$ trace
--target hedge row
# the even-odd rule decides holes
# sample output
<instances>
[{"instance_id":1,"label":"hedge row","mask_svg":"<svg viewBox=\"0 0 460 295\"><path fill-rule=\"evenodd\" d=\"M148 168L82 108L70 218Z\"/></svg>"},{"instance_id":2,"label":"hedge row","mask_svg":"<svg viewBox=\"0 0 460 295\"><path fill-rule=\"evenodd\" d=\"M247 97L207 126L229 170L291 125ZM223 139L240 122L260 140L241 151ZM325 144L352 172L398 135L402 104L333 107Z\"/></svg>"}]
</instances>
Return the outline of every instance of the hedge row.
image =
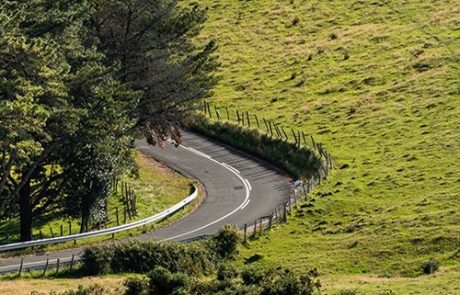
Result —
<instances>
[{"instance_id":1,"label":"hedge row","mask_svg":"<svg viewBox=\"0 0 460 295\"><path fill-rule=\"evenodd\" d=\"M210 239L186 244L184 243L173 242L163 243L134 241L127 243L110 244L90 247L85 249L82 259L83 264L82 267L83 272L90 275L96 275L110 273L146 273L157 267L162 267L174 273L179 271L187 274L194 275L204 274L216 269L220 262L224 261L235 253L239 239L238 231L231 226L226 226Z\"/></svg>"},{"instance_id":2,"label":"hedge row","mask_svg":"<svg viewBox=\"0 0 460 295\"><path fill-rule=\"evenodd\" d=\"M278 138L273 138L262 132L257 129L250 129L228 122L212 122L201 116L197 116L187 122L186 127L192 130L225 143L236 148L246 151L275 165L297 178L309 178L314 175L321 168L321 160L310 150L304 147L298 147L294 144Z\"/></svg>"}]
</instances>

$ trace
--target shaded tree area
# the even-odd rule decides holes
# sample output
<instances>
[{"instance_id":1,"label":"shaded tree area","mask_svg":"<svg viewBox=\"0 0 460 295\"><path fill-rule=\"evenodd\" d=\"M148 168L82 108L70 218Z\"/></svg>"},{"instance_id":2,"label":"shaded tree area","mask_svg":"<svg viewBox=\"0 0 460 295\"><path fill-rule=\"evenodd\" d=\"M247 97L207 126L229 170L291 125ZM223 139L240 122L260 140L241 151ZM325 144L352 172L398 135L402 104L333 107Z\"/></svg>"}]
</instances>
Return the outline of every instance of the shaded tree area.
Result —
<instances>
[{"instance_id":1,"label":"shaded tree area","mask_svg":"<svg viewBox=\"0 0 460 295\"><path fill-rule=\"evenodd\" d=\"M212 73L218 64L216 58L212 54L216 49L216 44L213 40L201 47L194 44L192 40L200 31L202 25L206 19L206 11L199 8L195 5L185 9L178 6L178 1L172 0L95 0L95 13L91 16L89 24L91 35L99 41L99 48L105 55L106 64L112 66L116 65L118 69L116 76L121 81L129 83L133 89L143 91L138 106L132 109L131 117L135 118L137 127L142 129L146 137L151 144L162 143L167 136L172 137L176 142L180 142L180 134L176 127L183 117L187 115L193 102L208 95L216 80Z\"/></svg>"},{"instance_id":2,"label":"shaded tree area","mask_svg":"<svg viewBox=\"0 0 460 295\"><path fill-rule=\"evenodd\" d=\"M218 63L211 55L215 48L213 41L200 50L190 40L199 33L200 25L205 19L205 12L195 7L184 9L178 7L175 1L36 0L26 1L4 1L0 6L0 217L5 218L20 216L21 241L31 240L34 220L51 212L81 218L81 231L88 231L88 221L97 204L108 197L110 181L133 166L129 145L136 130L142 130L151 144L162 143L168 135L179 143L181 138L176 126L192 107L194 101L207 95L215 82L212 72Z\"/></svg>"}]
</instances>

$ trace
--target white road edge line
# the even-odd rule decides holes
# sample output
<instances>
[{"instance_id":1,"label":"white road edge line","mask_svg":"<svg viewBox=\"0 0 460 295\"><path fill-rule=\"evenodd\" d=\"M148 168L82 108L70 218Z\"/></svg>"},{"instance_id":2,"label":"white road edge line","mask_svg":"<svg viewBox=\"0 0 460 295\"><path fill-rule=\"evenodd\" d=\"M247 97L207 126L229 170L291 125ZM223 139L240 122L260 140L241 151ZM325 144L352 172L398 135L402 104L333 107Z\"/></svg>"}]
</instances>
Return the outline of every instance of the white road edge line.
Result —
<instances>
[{"instance_id":1,"label":"white road edge line","mask_svg":"<svg viewBox=\"0 0 460 295\"><path fill-rule=\"evenodd\" d=\"M246 182L250 190L252 191L252 187L248 179L245 179Z\"/></svg>"},{"instance_id":2,"label":"white road edge line","mask_svg":"<svg viewBox=\"0 0 460 295\"><path fill-rule=\"evenodd\" d=\"M249 203L250 203L251 199L248 199L243 205L241 208L242 211Z\"/></svg>"},{"instance_id":3,"label":"white road edge line","mask_svg":"<svg viewBox=\"0 0 460 295\"><path fill-rule=\"evenodd\" d=\"M240 171L226 163L222 162L222 164L228 168L229 169L230 169L235 172L239 174L240 174Z\"/></svg>"},{"instance_id":4,"label":"white road edge line","mask_svg":"<svg viewBox=\"0 0 460 295\"><path fill-rule=\"evenodd\" d=\"M235 209L227 214L205 225L195 229L166 239L160 240L161 241L167 241L191 234L198 231L208 227L218 222L219 222L235 213L242 208L245 203L249 200L250 189L244 178L242 178L236 169L227 164L218 161L214 159L210 156L202 152L196 150L192 148L181 145L179 146L189 151L201 156L214 162L222 166L230 171L236 175L242 182L245 188L246 193L244 201Z\"/></svg>"},{"instance_id":5,"label":"white road edge line","mask_svg":"<svg viewBox=\"0 0 460 295\"><path fill-rule=\"evenodd\" d=\"M237 176L242 182L245 188L246 192L245 198L243 202L235 209L229 213L210 223L201 227L185 233L183 233L160 241L167 241L186 235L190 234L210 226L228 217L238 211L244 209L248 205L250 201L249 196L252 189L249 180L242 178L239 174L241 173L237 169L225 163L218 162L210 156L193 148L187 147L181 145L179 146L189 151L212 161L226 168ZM37 264L41 264L45 261L38 261L36 262L24 263L24 267L32 266ZM67 260L72 258L71 257L61 258L61 261ZM5 268L9 268L11 266L3 266L5 267L0 267L0 271ZM56 260L58 259L50 259L50 261Z\"/></svg>"}]
</instances>

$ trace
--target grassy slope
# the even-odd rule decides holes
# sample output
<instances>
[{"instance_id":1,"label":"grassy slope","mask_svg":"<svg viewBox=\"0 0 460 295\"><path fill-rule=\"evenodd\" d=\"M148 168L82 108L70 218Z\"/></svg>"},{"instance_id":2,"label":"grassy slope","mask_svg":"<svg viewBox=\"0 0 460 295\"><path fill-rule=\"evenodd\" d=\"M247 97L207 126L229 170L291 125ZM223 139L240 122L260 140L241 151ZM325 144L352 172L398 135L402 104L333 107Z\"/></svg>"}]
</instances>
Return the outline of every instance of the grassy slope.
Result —
<instances>
[{"instance_id":1,"label":"grassy slope","mask_svg":"<svg viewBox=\"0 0 460 295\"><path fill-rule=\"evenodd\" d=\"M123 294L124 287L122 282L128 277L134 277L137 275L132 275L128 276L124 275L106 275L108 276L95 277L73 278L55 278L51 277L39 278L19 278L12 280L0 280L0 294L9 295L15 295L44 294L48 295L53 291L57 293L63 293L70 290L74 291L78 289L78 286L88 287L97 284L104 287L107 292L104 294Z\"/></svg>"},{"instance_id":2,"label":"grassy slope","mask_svg":"<svg viewBox=\"0 0 460 295\"><path fill-rule=\"evenodd\" d=\"M123 181L129 183L132 189L136 192L137 198L137 205L138 215L131 220L127 218L127 222L142 219L148 217L164 210L179 202L190 194L190 186L194 181L184 177L136 150L134 150L135 159L138 169L139 177L132 177L124 176ZM36 222L34 226L34 237L38 238L40 229L44 238L51 237L50 228L51 227L55 235L60 236L60 226L63 225L63 231L64 235L68 234L68 221L65 219L49 217L49 219ZM111 194L109 201L109 220L107 227L116 226L116 206L119 210L119 221L123 224L123 204L119 187L117 194ZM17 218L9 221L3 221L0 225L0 231L8 231L12 237L10 239L19 239L19 234L13 235L11 233L18 233L19 225ZM147 228L120 233L115 236L121 238L148 230L152 229L159 225L153 224ZM111 235L103 237L81 240L79 245L92 243L103 240L111 239ZM48 246L48 250L53 250L70 247L74 247L73 242ZM72 222L72 232L75 233L79 230L79 220L74 219ZM174 215L173 219L181 216L192 210L191 206L186 210ZM0 235L0 242L6 243L5 235Z\"/></svg>"},{"instance_id":3,"label":"grassy slope","mask_svg":"<svg viewBox=\"0 0 460 295\"><path fill-rule=\"evenodd\" d=\"M321 198L317 196L316 214L295 219L245 250L243 254L264 253L266 262L292 265L299 269L315 266L328 275L368 273L386 276L414 276L419 273L421 262L431 257L441 260L443 268L454 273L460 271L460 145L460 68L459 64L460 10L457 1L381 1L303 1L273 0L255 1L205 0L198 3L209 7L210 20L205 26L204 38L215 37L220 43L219 53L222 63L220 74L222 78L213 98L216 103L254 112L282 123L286 126L294 126L318 137L335 157L337 165L349 164L349 168L336 170L331 179L316 192L333 192L331 196Z\"/></svg>"}]
</instances>

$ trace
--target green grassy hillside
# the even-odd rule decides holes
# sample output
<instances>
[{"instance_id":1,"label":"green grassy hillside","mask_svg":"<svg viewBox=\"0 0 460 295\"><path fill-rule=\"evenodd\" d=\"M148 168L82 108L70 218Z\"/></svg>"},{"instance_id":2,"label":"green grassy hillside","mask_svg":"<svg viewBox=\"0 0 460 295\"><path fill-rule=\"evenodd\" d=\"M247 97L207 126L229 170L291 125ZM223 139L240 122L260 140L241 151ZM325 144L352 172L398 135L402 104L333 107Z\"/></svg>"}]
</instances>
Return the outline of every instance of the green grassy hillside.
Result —
<instances>
[{"instance_id":1,"label":"green grassy hillside","mask_svg":"<svg viewBox=\"0 0 460 295\"><path fill-rule=\"evenodd\" d=\"M325 1L275 0L253 1L212 0L198 2L209 9L209 18L203 38L216 38L220 44L221 80L211 101L258 114L315 135L335 157L336 169L329 180L315 191L314 214L291 219L287 225L279 228L263 239L251 245L243 254L262 253L266 263L288 264L301 270L317 266L322 274L368 274L390 277L420 275L423 261L434 258L441 262L441 270L456 273L460 271L460 9L457 1L412 0L406 1Z\"/></svg>"}]
</instances>

